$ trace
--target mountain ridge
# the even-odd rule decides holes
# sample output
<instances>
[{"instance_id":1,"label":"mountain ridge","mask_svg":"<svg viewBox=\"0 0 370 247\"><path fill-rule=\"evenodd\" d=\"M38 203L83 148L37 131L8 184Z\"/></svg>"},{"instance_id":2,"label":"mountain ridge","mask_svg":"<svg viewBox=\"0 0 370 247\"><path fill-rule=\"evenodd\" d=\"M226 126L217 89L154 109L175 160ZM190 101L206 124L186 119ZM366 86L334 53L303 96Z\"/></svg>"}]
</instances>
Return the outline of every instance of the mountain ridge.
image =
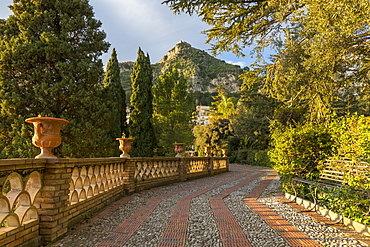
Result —
<instances>
[{"instance_id":1,"label":"mountain ridge","mask_svg":"<svg viewBox=\"0 0 370 247\"><path fill-rule=\"evenodd\" d=\"M155 78L162 74L169 66L175 66L181 70L189 82L190 86L190 91L197 92L203 94L213 94L217 93L217 87L221 86L230 93L237 93L242 81L238 77L245 71L238 65L233 65L212 56L205 51L193 47L188 43L184 41L179 41L174 47L167 52L158 63L152 64L154 78ZM130 76L134 62L127 61L120 63L121 75L122 84L126 92L130 92Z\"/></svg>"}]
</instances>

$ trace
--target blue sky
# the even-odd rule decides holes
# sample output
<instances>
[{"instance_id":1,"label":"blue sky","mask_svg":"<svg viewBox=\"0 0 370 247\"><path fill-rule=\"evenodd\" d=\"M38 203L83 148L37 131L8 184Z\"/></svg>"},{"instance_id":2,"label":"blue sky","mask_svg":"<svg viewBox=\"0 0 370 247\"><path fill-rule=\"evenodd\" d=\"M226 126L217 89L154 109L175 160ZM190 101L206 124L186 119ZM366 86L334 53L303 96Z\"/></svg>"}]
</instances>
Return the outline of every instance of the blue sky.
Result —
<instances>
[{"instance_id":1,"label":"blue sky","mask_svg":"<svg viewBox=\"0 0 370 247\"><path fill-rule=\"evenodd\" d=\"M168 6L161 4L162 0L90 0L90 5L92 5L95 13L95 18L100 20L103 24L102 28L107 35L107 40L111 45L110 51L102 57L105 64L109 58L112 48L116 48L119 62L130 61L135 61L139 45L144 52L149 53L152 63L158 62L178 41L182 40L188 42L194 47L209 52L210 46L205 44L206 36L200 33L209 27L196 16L180 15L174 15L170 10ZM231 53L225 53L217 57L230 63L238 64L244 67L254 62L250 57L240 58ZM5 19L12 12L6 7L12 3L12 0L0 0L0 18ZM247 55L250 52L246 50Z\"/></svg>"}]
</instances>

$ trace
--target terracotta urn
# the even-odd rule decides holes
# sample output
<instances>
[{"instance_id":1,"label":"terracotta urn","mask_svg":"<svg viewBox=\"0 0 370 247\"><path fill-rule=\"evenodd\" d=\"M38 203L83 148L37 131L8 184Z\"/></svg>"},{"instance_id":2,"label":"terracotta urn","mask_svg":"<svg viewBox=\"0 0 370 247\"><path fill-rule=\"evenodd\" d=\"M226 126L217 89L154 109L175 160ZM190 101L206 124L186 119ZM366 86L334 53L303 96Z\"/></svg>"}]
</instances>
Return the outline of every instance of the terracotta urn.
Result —
<instances>
[{"instance_id":1,"label":"terracotta urn","mask_svg":"<svg viewBox=\"0 0 370 247\"><path fill-rule=\"evenodd\" d=\"M210 156L211 147L209 146L205 146L204 148L205 156L208 157Z\"/></svg>"},{"instance_id":2,"label":"terracotta urn","mask_svg":"<svg viewBox=\"0 0 370 247\"><path fill-rule=\"evenodd\" d=\"M173 143L173 144L175 147L174 151L176 152L176 156L174 157L182 157L182 155L184 143Z\"/></svg>"},{"instance_id":3,"label":"terracotta urn","mask_svg":"<svg viewBox=\"0 0 370 247\"><path fill-rule=\"evenodd\" d=\"M122 157L130 157L129 153L128 153L131 149L131 144L134 139L132 138L116 138L116 140L118 140L120 145L119 146L119 150L123 151L121 152L123 153L119 156Z\"/></svg>"},{"instance_id":4,"label":"terracotta urn","mask_svg":"<svg viewBox=\"0 0 370 247\"><path fill-rule=\"evenodd\" d=\"M60 131L61 125L67 124L70 122L64 119L48 117L33 117L25 120L25 122L29 123L33 123L34 127L34 135L32 139L33 145L41 149L41 153L34 158L58 158L52 154L52 148L58 147L61 143Z\"/></svg>"},{"instance_id":5,"label":"terracotta urn","mask_svg":"<svg viewBox=\"0 0 370 247\"><path fill-rule=\"evenodd\" d=\"M228 149L222 149L222 157L227 157L228 151Z\"/></svg>"}]
</instances>

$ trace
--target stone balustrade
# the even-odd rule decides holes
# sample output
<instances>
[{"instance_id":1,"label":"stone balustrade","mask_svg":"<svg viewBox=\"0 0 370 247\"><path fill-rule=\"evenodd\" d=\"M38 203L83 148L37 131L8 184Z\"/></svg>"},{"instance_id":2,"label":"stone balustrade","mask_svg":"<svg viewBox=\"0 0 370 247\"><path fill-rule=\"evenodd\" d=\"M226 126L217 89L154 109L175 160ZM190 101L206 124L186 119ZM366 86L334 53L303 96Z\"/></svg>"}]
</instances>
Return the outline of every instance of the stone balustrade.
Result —
<instances>
[{"instance_id":1,"label":"stone balustrade","mask_svg":"<svg viewBox=\"0 0 370 247\"><path fill-rule=\"evenodd\" d=\"M39 246L41 242L52 242L63 236L70 226L121 197L148 188L228 171L228 158L214 157L191 157L179 158L104 158L82 159L18 159L0 160L0 186L1 191L0 198L0 246L16 246L22 244L33 246Z\"/></svg>"}]
</instances>

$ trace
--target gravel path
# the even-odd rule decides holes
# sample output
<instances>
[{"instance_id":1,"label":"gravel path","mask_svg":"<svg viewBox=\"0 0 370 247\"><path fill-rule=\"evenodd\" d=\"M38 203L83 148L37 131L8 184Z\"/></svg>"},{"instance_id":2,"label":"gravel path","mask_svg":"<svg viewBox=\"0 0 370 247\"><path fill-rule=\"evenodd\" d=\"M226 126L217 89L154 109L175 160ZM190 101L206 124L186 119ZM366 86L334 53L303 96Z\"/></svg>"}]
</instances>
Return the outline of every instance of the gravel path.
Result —
<instances>
[{"instance_id":1,"label":"gravel path","mask_svg":"<svg viewBox=\"0 0 370 247\"><path fill-rule=\"evenodd\" d=\"M275 174L271 168L231 165L229 173L172 185L140 192L121 199L93 217L72 228L65 238L53 244L54 247L65 247L122 246L186 246L190 247L205 246L215 247L220 246L253 246L257 247L266 246L290 246L280 233L271 227L252 209L243 201L268 175ZM305 215L277 199L277 195L280 191L280 182L277 176L274 176L272 181L257 200L267 206L268 210L284 218L285 220L322 246L367 246L351 238L334 228L329 227ZM135 228L125 229L125 226L138 224L137 222L141 223ZM144 218L138 221L140 217Z\"/></svg>"}]
</instances>

